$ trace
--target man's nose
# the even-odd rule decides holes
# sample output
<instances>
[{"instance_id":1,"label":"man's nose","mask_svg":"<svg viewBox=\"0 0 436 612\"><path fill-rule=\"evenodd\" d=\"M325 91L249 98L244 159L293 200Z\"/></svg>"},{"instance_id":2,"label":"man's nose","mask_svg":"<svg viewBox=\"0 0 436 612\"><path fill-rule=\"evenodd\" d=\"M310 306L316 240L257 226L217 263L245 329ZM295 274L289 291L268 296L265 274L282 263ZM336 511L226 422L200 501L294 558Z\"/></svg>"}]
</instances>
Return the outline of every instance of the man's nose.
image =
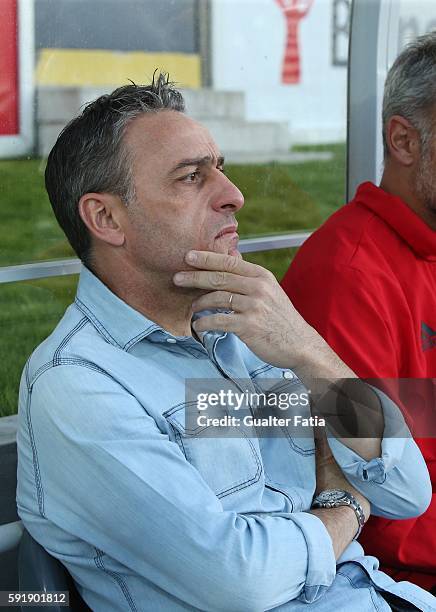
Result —
<instances>
[{"instance_id":1,"label":"man's nose","mask_svg":"<svg viewBox=\"0 0 436 612\"><path fill-rule=\"evenodd\" d=\"M240 190L233 184L227 176L220 172L219 179L217 182L217 192L213 202L213 207L217 210L227 210L234 213L241 209L244 204L244 197Z\"/></svg>"}]
</instances>

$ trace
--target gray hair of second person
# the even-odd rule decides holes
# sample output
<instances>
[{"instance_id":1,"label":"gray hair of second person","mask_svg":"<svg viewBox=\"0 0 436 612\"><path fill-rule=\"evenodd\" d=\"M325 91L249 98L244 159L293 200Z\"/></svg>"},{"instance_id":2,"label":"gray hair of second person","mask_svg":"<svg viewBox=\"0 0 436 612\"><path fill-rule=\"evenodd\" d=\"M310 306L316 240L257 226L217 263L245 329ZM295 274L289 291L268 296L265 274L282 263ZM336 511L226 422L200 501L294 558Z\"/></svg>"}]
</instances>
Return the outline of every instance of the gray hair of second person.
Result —
<instances>
[{"instance_id":1,"label":"gray hair of second person","mask_svg":"<svg viewBox=\"0 0 436 612\"><path fill-rule=\"evenodd\" d=\"M406 46L396 59L388 73L385 84L382 115L384 155L386 160L389 154L387 139L387 127L390 118L395 115L399 115L407 119L418 132L420 137L422 156L427 153L434 131L434 112L436 108L436 29L429 33L422 35Z\"/></svg>"},{"instance_id":2,"label":"gray hair of second person","mask_svg":"<svg viewBox=\"0 0 436 612\"><path fill-rule=\"evenodd\" d=\"M182 94L174 86L166 73L155 73L151 85L139 85L133 84L120 87L108 95L104 95L87 105L79 116L70 121L60 134L48 157L45 173L45 185L56 218L73 249L85 265L92 268L92 243L90 234L79 213L79 200L85 193L110 193L119 196L127 207L136 198L132 172L132 162L129 152L123 143L123 137L130 122L141 114L169 110L184 112L185 106Z\"/></svg>"}]
</instances>

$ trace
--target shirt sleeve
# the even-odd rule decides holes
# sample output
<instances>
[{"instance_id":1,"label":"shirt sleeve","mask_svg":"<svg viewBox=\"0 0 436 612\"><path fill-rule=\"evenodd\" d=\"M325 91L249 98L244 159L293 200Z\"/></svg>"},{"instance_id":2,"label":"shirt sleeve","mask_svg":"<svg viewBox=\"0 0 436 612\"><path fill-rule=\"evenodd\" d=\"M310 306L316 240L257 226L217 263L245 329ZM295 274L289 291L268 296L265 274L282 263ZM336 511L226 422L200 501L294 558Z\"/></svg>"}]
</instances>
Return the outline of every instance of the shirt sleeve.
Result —
<instances>
[{"instance_id":1,"label":"shirt sleeve","mask_svg":"<svg viewBox=\"0 0 436 612\"><path fill-rule=\"evenodd\" d=\"M386 518L399 519L409 518L422 514L430 504L432 492L429 474L421 452L412 438L400 411L388 396L372 386L381 401L385 424L381 448L382 452L380 457L366 461L351 449L334 437L328 439L332 452L348 481L370 501L372 514Z\"/></svg>"},{"instance_id":2,"label":"shirt sleeve","mask_svg":"<svg viewBox=\"0 0 436 612\"><path fill-rule=\"evenodd\" d=\"M101 550L136 573L193 607L204 610L211 610L211 602L220 602L221 609L214 604L214 609L251 611L269 609L298 597L311 602L322 595L335 578L336 566L331 539L322 522L309 513L285 513L278 515L239 513L226 510L196 469L186 460L178 445L170 440L134 396L104 373L82 366L60 365L43 373L35 384L24 415L29 434L27 448L19 438L21 461L28 457L28 474L35 473L39 513L66 532ZM19 494L19 513L32 531L32 514L25 511L33 503ZM57 553L54 542L52 554Z\"/></svg>"}]
</instances>

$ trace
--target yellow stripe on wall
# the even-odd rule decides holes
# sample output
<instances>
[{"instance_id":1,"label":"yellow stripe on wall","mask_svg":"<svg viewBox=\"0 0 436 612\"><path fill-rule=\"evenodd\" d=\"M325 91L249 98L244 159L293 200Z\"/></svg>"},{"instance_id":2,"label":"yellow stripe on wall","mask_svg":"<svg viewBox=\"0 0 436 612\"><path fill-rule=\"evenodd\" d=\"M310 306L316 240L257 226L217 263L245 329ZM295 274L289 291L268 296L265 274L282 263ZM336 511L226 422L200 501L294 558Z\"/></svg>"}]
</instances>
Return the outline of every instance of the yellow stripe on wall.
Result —
<instances>
[{"instance_id":1,"label":"yellow stripe on wall","mask_svg":"<svg viewBox=\"0 0 436 612\"><path fill-rule=\"evenodd\" d=\"M201 87L201 64L200 56L196 54L172 53L121 52L108 50L68 49L45 48L40 51L36 70L36 80L39 85L84 86L121 85L127 83L129 79L139 84L149 81L156 68L169 73L171 80L176 81L179 86L196 89Z\"/></svg>"}]
</instances>

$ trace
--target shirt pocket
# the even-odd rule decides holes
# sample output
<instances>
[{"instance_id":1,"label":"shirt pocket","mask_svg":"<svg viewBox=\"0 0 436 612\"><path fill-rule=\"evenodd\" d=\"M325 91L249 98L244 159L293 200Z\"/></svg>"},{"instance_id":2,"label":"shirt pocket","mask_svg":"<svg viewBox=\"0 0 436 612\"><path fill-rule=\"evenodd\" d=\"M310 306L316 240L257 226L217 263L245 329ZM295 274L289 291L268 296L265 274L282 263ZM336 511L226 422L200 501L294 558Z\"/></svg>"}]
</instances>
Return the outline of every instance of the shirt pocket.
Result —
<instances>
[{"instance_id":1,"label":"shirt pocket","mask_svg":"<svg viewBox=\"0 0 436 612\"><path fill-rule=\"evenodd\" d=\"M240 427L220 427L205 426L187 429L185 419L187 407L193 409L195 402L189 402L175 406L163 413L169 425L171 436L179 446L188 462L195 467L209 486L220 500L259 482L263 474L263 469L257 440L249 438Z\"/></svg>"},{"instance_id":2,"label":"shirt pocket","mask_svg":"<svg viewBox=\"0 0 436 612\"><path fill-rule=\"evenodd\" d=\"M271 433L272 438L283 436L287 441L290 448L296 453L303 456L312 456L315 452L315 447L312 424L310 425L311 414L310 405L310 396L309 392L297 376L290 370L286 370L274 367L270 367L251 374L252 381L258 393L273 395L277 398L277 407L270 409L275 416L289 420L289 424L275 428ZM288 403L288 407L281 410L281 398L284 404ZM296 403L295 407L291 403Z\"/></svg>"}]
</instances>

